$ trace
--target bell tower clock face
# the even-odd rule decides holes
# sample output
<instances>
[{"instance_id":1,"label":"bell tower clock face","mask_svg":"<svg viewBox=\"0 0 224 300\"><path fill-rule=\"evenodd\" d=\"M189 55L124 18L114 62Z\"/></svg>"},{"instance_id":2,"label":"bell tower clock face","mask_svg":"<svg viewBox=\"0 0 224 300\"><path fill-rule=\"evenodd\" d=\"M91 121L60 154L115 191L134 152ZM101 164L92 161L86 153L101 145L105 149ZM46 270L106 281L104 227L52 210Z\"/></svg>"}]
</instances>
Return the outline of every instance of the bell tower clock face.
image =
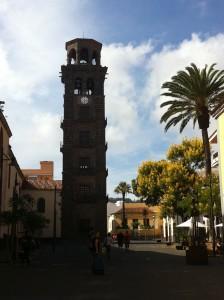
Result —
<instances>
[{"instance_id":1,"label":"bell tower clock face","mask_svg":"<svg viewBox=\"0 0 224 300\"><path fill-rule=\"evenodd\" d=\"M89 101L88 97L84 96L83 98L82 96L80 100L82 105L83 103L84 105L89 103Z\"/></svg>"}]
</instances>

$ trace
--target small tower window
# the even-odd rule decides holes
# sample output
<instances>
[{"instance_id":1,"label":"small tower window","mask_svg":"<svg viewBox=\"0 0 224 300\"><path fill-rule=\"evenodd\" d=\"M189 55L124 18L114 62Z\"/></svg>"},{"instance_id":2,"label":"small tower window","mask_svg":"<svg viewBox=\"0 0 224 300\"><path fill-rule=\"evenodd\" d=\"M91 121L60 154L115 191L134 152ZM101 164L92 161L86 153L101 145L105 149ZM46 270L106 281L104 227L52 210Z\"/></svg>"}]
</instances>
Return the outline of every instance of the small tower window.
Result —
<instances>
[{"instance_id":1,"label":"small tower window","mask_svg":"<svg viewBox=\"0 0 224 300\"><path fill-rule=\"evenodd\" d=\"M76 62L76 53L75 49L71 49L68 55L68 64L75 64Z\"/></svg>"},{"instance_id":2,"label":"small tower window","mask_svg":"<svg viewBox=\"0 0 224 300\"><path fill-rule=\"evenodd\" d=\"M79 164L79 168L82 169L89 169L90 165L90 161L89 157L80 157Z\"/></svg>"},{"instance_id":3,"label":"small tower window","mask_svg":"<svg viewBox=\"0 0 224 300\"><path fill-rule=\"evenodd\" d=\"M88 146L90 143L90 132L88 131L80 131L79 137L79 141L81 146Z\"/></svg>"},{"instance_id":4,"label":"small tower window","mask_svg":"<svg viewBox=\"0 0 224 300\"><path fill-rule=\"evenodd\" d=\"M92 57L92 62L91 60L92 65L97 65L97 60L98 56L96 51L94 51Z\"/></svg>"},{"instance_id":5,"label":"small tower window","mask_svg":"<svg viewBox=\"0 0 224 300\"><path fill-rule=\"evenodd\" d=\"M86 184L80 184L79 189L80 193L89 193L90 191L90 185Z\"/></svg>"},{"instance_id":6,"label":"small tower window","mask_svg":"<svg viewBox=\"0 0 224 300\"><path fill-rule=\"evenodd\" d=\"M90 107L88 106L80 106L79 111L79 119L83 120L87 120L90 119Z\"/></svg>"},{"instance_id":7,"label":"small tower window","mask_svg":"<svg viewBox=\"0 0 224 300\"><path fill-rule=\"evenodd\" d=\"M93 95L94 91L94 83L92 79L88 79L87 82L87 89L86 94L89 95Z\"/></svg>"},{"instance_id":8,"label":"small tower window","mask_svg":"<svg viewBox=\"0 0 224 300\"><path fill-rule=\"evenodd\" d=\"M82 50L81 48L80 57L80 62L81 64L85 64L88 63L89 59L88 58L88 49L87 48L83 48Z\"/></svg>"},{"instance_id":9,"label":"small tower window","mask_svg":"<svg viewBox=\"0 0 224 300\"><path fill-rule=\"evenodd\" d=\"M81 95L82 91L82 80L80 78L76 78L75 82L75 86L74 93L76 95Z\"/></svg>"},{"instance_id":10,"label":"small tower window","mask_svg":"<svg viewBox=\"0 0 224 300\"><path fill-rule=\"evenodd\" d=\"M37 211L40 213L44 213L45 211L45 199L43 198L39 198L37 201Z\"/></svg>"}]
</instances>

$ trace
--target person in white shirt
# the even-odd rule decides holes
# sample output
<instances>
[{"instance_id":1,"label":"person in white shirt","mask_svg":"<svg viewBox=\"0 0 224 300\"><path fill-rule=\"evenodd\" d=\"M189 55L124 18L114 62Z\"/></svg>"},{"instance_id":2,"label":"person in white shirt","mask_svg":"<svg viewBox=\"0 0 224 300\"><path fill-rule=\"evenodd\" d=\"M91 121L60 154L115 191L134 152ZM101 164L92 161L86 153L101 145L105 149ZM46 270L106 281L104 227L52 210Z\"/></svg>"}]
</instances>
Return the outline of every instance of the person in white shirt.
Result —
<instances>
[{"instance_id":1,"label":"person in white shirt","mask_svg":"<svg viewBox=\"0 0 224 300\"><path fill-rule=\"evenodd\" d=\"M104 243L103 244L106 249L106 254L109 261L111 257L111 247L113 243L113 240L110 233L108 233L104 240Z\"/></svg>"}]
</instances>

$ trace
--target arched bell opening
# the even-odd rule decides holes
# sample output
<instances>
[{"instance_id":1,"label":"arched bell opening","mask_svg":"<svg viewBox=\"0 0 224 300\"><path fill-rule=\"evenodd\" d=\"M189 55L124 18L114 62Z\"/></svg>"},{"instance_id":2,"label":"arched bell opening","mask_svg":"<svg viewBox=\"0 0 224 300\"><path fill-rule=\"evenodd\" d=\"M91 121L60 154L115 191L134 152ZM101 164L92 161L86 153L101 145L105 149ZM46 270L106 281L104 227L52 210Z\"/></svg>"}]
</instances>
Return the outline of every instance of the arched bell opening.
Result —
<instances>
[{"instance_id":1,"label":"arched bell opening","mask_svg":"<svg viewBox=\"0 0 224 300\"><path fill-rule=\"evenodd\" d=\"M87 64L89 62L88 49L86 48L82 48L80 52L80 64Z\"/></svg>"},{"instance_id":2,"label":"arched bell opening","mask_svg":"<svg viewBox=\"0 0 224 300\"><path fill-rule=\"evenodd\" d=\"M94 51L92 56L92 60L91 61L92 65L98 65L99 63L98 58L99 60L99 57L97 53L97 51Z\"/></svg>"},{"instance_id":3,"label":"arched bell opening","mask_svg":"<svg viewBox=\"0 0 224 300\"><path fill-rule=\"evenodd\" d=\"M76 64L77 62L77 58L75 49L71 49L68 54L68 64Z\"/></svg>"}]
</instances>

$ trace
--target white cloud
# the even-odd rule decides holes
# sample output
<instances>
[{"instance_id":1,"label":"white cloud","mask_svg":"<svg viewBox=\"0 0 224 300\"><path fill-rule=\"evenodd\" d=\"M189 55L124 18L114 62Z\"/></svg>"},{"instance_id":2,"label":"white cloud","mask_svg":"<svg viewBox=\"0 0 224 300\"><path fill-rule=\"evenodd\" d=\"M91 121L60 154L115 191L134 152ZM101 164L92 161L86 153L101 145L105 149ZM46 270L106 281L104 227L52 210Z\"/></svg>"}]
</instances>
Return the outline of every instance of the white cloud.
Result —
<instances>
[{"instance_id":1,"label":"white cloud","mask_svg":"<svg viewBox=\"0 0 224 300\"><path fill-rule=\"evenodd\" d=\"M0 81L1 99L6 101L6 114L13 133L12 142L13 149L20 165L27 168L37 167L40 160L55 160L57 178L61 176L61 163L62 157L59 151L59 144L62 133L59 126L60 113L62 113L63 87L58 77L61 65L65 62L64 41L80 36L85 30L85 36L98 30L91 22L91 1L67 0L43 1L45 0L31 1L1 0L0 5ZM223 68L224 38L223 34L203 39L195 33L190 40L184 40L180 45L165 45L161 51L155 52L150 41L136 45L131 44L113 44L103 45L102 56L102 64L108 66L108 78L105 83L106 105L106 113L108 118L107 137L109 144L109 165L119 160L115 168L115 163L109 171L109 191L113 191L116 180L128 180L135 176L134 164L138 165L143 159L156 159L162 155L165 146L181 138L176 128L169 134L163 134L163 126L158 123L162 112L159 106L162 100L159 96L161 92L161 84L189 63L194 62L200 66L217 62L219 68ZM189 128L183 135L193 134ZM144 157L137 154L144 152ZM122 164L121 156L126 163Z\"/></svg>"},{"instance_id":2,"label":"white cloud","mask_svg":"<svg viewBox=\"0 0 224 300\"><path fill-rule=\"evenodd\" d=\"M139 146L135 141L141 134L138 101L139 89L136 78L147 61L147 57L152 50L151 42L147 42L134 47L132 44L125 45L121 44L113 44L103 47L102 58L102 64L108 66L108 79L105 83L106 103L106 112L109 122L107 130L107 137L109 144L111 153L115 154L122 153L128 153L135 150L135 148Z\"/></svg>"},{"instance_id":3,"label":"white cloud","mask_svg":"<svg viewBox=\"0 0 224 300\"><path fill-rule=\"evenodd\" d=\"M180 70L184 69L188 65L193 62L199 67L203 67L207 64L217 63L217 68L222 69L224 68L223 56L224 48L224 34L220 34L204 39L196 34L192 34L191 39L185 40L177 46L164 46L161 51L153 54L150 59L147 66L148 72L148 80L143 93L144 104L147 110L148 107L150 120L155 122L158 124L163 111L161 110L160 105L164 100L166 98L160 97L161 91L162 93L161 87L164 82L168 80ZM183 135L187 135L200 134L196 131L192 131L192 125L191 122L181 137L178 133L178 125L172 130L172 134L176 134L176 138L179 139L183 137ZM159 126L163 127L164 125Z\"/></svg>"},{"instance_id":4,"label":"white cloud","mask_svg":"<svg viewBox=\"0 0 224 300\"><path fill-rule=\"evenodd\" d=\"M11 141L15 154L21 167L31 167L38 164L40 160L56 160L56 177L61 176L61 155L59 151L59 140L62 133L58 119L63 110L62 104L63 98L63 85L60 83L59 74L61 64L65 63L66 54L64 47L65 41L81 35L84 29L88 33L92 25L88 23L88 15L90 12L86 9L86 5L90 6L89 1L67 0L43 1L45 0L31 1L28 3L24 0L1 0L0 5L0 80L1 100L5 100L5 114L8 115L8 121L13 133ZM83 24L83 17L86 19L85 24Z\"/></svg>"}]
</instances>

